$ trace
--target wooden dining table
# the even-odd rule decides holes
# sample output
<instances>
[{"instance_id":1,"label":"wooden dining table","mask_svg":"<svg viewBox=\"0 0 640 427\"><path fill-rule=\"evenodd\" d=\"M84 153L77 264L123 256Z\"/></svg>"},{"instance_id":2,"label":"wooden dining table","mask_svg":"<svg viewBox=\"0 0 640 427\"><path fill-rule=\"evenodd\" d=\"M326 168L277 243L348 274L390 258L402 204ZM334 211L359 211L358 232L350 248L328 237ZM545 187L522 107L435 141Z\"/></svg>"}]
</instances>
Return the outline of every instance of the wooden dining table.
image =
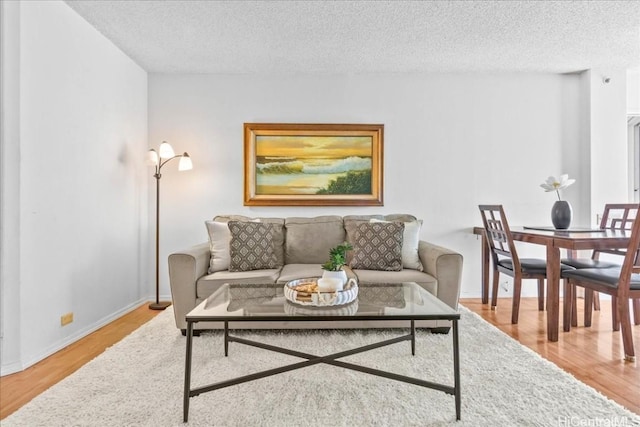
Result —
<instances>
[{"instance_id":1,"label":"wooden dining table","mask_svg":"<svg viewBox=\"0 0 640 427\"><path fill-rule=\"evenodd\" d=\"M554 342L558 340L559 318L560 270L561 259L560 250L565 248L571 257L577 250L612 249L626 248L629 244L630 230L623 230L578 228L566 230L556 230L551 227L511 227L511 233L514 240L534 244L546 246L547 274L547 334L548 340ZM473 227L473 233L482 236L482 303L488 303L489 290L490 250L483 227Z\"/></svg>"}]
</instances>

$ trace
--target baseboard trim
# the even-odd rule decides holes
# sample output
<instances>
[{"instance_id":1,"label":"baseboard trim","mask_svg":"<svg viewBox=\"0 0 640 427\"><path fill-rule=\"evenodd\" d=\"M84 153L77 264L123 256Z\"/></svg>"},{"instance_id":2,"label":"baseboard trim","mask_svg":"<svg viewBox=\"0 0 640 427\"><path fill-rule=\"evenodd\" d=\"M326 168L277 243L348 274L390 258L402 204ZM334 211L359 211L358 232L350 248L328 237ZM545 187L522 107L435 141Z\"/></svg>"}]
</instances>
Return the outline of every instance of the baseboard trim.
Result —
<instances>
[{"instance_id":1,"label":"baseboard trim","mask_svg":"<svg viewBox=\"0 0 640 427\"><path fill-rule=\"evenodd\" d=\"M23 371L70 345L92 333L126 314L134 310L140 306L149 302L149 298L142 298L113 313L104 317L96 322L56 343L40 353L26 360L21 360L13 362L9 364L0 366L0 377Z\"/></svg>"}]
</instances>

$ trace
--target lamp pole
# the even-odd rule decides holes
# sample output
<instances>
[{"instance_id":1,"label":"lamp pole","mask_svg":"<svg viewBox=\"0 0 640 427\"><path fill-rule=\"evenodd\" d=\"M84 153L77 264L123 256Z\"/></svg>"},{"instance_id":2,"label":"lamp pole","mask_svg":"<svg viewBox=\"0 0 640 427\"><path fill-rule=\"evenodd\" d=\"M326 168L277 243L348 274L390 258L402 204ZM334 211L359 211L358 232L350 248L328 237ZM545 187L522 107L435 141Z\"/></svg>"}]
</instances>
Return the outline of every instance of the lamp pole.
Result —
<instances>
[{"instance_id":1,"label":"lamp pole","mask_svg":"<svg viewBox=\"0 0 640 427\"><path fill-rule=\"evenodd\" d=\"M160 215L160 183L161 175L159 172L161 165L157 168L157 172L153 175L156 179L156 228L155 232L156 236L155 241L155 288L156 296L155 303L150 303L148 308L155 310L164 310L172 303L168 301L159 302L159 243L160 239L159 235L160 231L159 225Z\"/></svg>"},{"instance_id":2,"label":"lamp pole","mask_svg":"<svg viewBox=\"0 0 640 427\"><path fill-rule=\"evenodd\" d=\"M150 303L148 307L153 310L163 310L172 304L170 301L160 301L159 290L159 264L160 220L160 190L161 168L170 161L176 158L180 158L179 171L189 170L193 168L189 155L185 152L181 155L175 155L170 145L164 140L159 149L159 154L153 149L149 150L149 162L155 165L155 172L154 177L156 180L156 212L155 267L155 302Z\"/></svg>"}]
</instances>

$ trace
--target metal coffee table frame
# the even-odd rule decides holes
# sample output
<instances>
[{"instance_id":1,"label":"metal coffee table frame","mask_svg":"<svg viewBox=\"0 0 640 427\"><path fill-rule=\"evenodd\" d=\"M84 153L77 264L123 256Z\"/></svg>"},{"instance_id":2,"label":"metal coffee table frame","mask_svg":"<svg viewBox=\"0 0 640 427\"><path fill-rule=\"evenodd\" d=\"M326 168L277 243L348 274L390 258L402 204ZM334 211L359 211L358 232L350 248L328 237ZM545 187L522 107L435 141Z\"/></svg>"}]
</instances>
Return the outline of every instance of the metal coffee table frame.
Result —
<instances>
[{"instance_id":1,"label":"metal coffee table frame","mask_svg":"<svg viewBox=\"0 0 640 427\"><path fill-rule=\"evenodd\" d=\"M340 315L297 316L283 314L279 316L270 315L262 316L197 316L187 315L185 374L183 409L183 422L188 422L189 406L189 399L204 393L322 363L416 385L444 392L455 397L456 420L461 420L461 401L459 355L458 321L461 316L452 309L450 314L409 314L396 316L382 315L360 315L356 316ZM374 321L405 320L410 322L410 333L405 335L360 347L323 356L319 356L259 342L231 335L229 331L229 322L258 321L342 321L345 320L361 320ZM452 324L454 385L451 386L358 365L337 360L341 358L405 341L411 341L411 353L415 355L415 320L450 320ZM197 388L191 389L191 373L194 324L203 321L220 321L224 323L224 355L228 356L230 341L301 358L307 360L295 363L226 380Z\"/></svg>"}]
</instances>

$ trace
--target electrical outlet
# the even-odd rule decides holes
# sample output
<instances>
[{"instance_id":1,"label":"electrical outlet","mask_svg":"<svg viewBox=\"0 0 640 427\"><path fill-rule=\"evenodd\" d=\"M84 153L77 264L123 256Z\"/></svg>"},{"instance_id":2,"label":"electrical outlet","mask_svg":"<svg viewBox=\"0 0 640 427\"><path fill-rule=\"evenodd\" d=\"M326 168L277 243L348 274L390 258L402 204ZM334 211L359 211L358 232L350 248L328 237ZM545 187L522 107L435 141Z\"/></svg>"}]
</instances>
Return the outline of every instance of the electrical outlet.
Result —
<instances>
[{"instance_id":1,"label":"electrical outlet","mask_svg":"<svg viewBox=\"0 0 640 427\"><path fill-rule=\"evenodd\" d=\"M69 312L61 316L61 326L64 326L69 324L73 322L73 312Z\"/></svg>"},{"instance_id":2,"label":"electrical outlet","mask_svg":"<svg viewBox=\"0 0 640 427\"><path fill-rule=\"evenodd\" d=\"M508 292L509 290L509 282L507 281L503 281L500 287L501 287L503 291Z\"/></svg>"}]
</instances>

